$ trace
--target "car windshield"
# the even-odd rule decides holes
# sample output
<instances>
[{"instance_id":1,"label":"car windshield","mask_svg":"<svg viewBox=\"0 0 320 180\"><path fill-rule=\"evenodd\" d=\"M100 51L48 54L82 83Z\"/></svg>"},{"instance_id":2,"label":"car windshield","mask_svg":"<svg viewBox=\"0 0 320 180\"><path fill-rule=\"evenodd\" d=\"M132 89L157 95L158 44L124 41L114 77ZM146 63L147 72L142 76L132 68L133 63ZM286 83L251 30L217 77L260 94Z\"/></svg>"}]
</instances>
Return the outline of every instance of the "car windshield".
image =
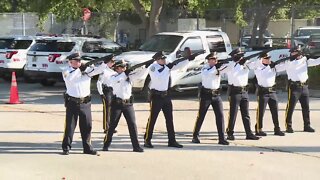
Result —
<instances>
[{"instance_id":1,"label":"car windshield","mask_svg":"<svg viewBox=\"0 0 320 180\"><path fill-rule=\"evenodd\" d=\"M121 46L117 44L112 42L96 41L86 41L83 45L82 51L88 53L112 53L117 52L121 50Z\"/></svg>"},{"instance_id":2,"label":"car windshield","mask_svg":"<svg viewBox=\"0 0 320 180\"><path fill-rule=\"evenodd\" d=\"M50 52L70 52L73 48L75 46L75 42L59 42L56 40L39 40L31 47L30 51Z\"/></svg>"},{"instance_id":3,"label":"car windshield","mask_svg":"<svg viewBox=\"0 0 320 180\"><path fill-rule=\"evenodd\" d=\"M0 49L9 49L12 44L14 40L13 38L11 39L0 39Z\"/></svg>"},{"instance_id":4,"label":"car windshield","mask_svg":"<svg viewBox=\"0 0 320 180\"><path fill-rule=\"evenodd\" d=\"M15 40L11 45L11 49L25 49L29 48L30 44L31 46L32 40Z\"/></svg>"},{"instance_id":5,"label":"car windshield","mask_svg":"<svg viewBox=\"0 0 320 180\"><path fill-rule=\"evenodd\" d=\"M315 34L320 33L320 29L299 29L301 30L297 30L295 36L310 36L311 34Z\"/></svg>"},{"instance_id":6,"label":"car windshield","mask_svg":"<svg viewBox=\"0 0 320 180\"><path fill-rule=\"evenodd\" d=\"M182 36L172 35L156 35L152 37L142 45L140 46L139 50L144 51L151 51L155 52L162 51L170 53L174 51L182 39L183 38Z\"/></svg>"}]
</instances>

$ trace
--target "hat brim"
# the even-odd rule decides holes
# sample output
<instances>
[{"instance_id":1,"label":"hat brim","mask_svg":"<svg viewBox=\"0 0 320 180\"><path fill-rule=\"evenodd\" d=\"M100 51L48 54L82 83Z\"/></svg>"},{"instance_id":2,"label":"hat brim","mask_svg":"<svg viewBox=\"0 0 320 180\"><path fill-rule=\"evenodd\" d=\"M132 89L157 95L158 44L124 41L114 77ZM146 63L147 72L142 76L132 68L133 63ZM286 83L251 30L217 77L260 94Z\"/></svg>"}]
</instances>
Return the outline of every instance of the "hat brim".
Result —
<instances>
[{"instance_id":1,"label":"hat brim","mask_svg":"<svg viewBox=\"0 0 320 180\"><path fill-rule=\"evenodd\" d=\"M69 61L73 60L80 61L82 60L79 58L70 58Z\"/></svg>"}]
</instances>

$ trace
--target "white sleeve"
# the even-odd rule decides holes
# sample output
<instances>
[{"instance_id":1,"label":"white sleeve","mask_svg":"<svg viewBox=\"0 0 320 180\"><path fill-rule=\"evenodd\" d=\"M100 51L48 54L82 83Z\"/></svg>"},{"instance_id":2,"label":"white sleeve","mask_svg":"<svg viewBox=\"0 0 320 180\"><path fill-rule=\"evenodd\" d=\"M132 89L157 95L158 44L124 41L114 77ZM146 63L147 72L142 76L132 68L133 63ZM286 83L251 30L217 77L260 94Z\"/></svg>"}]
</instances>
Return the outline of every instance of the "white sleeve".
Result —
<instances>
[{"instance_id":1,"label":"white sleeve","mask_svg":"<svg viewBox=\"0 0 320 180\"><path fill-rule=\"evenodd\" d=\"M70 68L62 72L63 78L65 82L71 82L76 80L77 79L81 78L82 74L79 68L75 69L72 69Z\"/></svg>"},{"instance_id":2,"label":"white sleeve","mask_svg":"<svg viewBox=\"0 0 320 180\"><path fill-rule=\"evenodd\" d=\"M187 59L173 66L171 70L174 71L175 70L182 69L188 66L189 62L189 60Z\"/></svg>"},{"instance_id":3,"label":"white sleeve","mask_svg":"<svg viewBox=\"0 0 320 180\"><path fill-rule=\"evenodd\" d=\"M280 63L275 66L276 72L278 72L285 71L287 67L288 63L287 62L289 61L285 61L285 62Z\"/></svg>"},{"instance_id":4,"label":"white sleeve","mask_svg":"<svg viewBox=\"0 0 320 180\"><path fill-rule=\"evenodd\" d=\"M320 63L320 57L316 59L309 58L307 61L308 67L315 66L319 65Z\"/></svg>"},{"instance_id":5,"label":"white sleeve","mask_svg":"<svg viewBox=\"0 0 320 180\"><path fill-rule=\"evenodd\" d=\"M86 72L88 76L92 77L103 72L103 71L107 66L107 64L103 63L97 67L91 66L87 68L86 68L85 72Z\"/></svg>"},{"instance_id":6,"label":"white sleeve","mask_svg":"<svg viewBox=\"0 0 320 180\"><path fill-rule=\"evenodd\" d=\"M227 73L233 69L231 68L235 66L235 62L234 61L230 61L230 62L220 67L219 69L221 73Z\"/></svg>"},{"instance_id":7,"label":"white sleeve","mask_svg":"<svg viewBox=\"0 0 320 180\"><path fill-rule=\"evenodd\" d=\"M145 78L147 75L149 70L147 69L149 68L142 67L140 68L138 68L134 70L134 71L129 74L130 81L133 81L141 79L141 80L145 79Z\"/></svg>"},{"instance_id":8,"label":"white sleeve","mask_svg":"<svg viewBox=\"0 0 320 180\"><path fill-rule=\"evenodd\" d=\"M98 79L97 82L97 89L100 95L103 95L103 89L102 85L104 80L104 74L102 74L104 73L100 74Z\"/></svg>"},{"instance_id":9,"label":"white sleeve","mask_svg":"<svg viewBox=\"0 0 320 180\"><path fill-rule=\"evenodd\" d=\"M259 65L260 61L261 63L260 59L258 60L253 60L249 62L246 63L247 67L252 70L256 69Z\"/></svg>"}]
</instances>

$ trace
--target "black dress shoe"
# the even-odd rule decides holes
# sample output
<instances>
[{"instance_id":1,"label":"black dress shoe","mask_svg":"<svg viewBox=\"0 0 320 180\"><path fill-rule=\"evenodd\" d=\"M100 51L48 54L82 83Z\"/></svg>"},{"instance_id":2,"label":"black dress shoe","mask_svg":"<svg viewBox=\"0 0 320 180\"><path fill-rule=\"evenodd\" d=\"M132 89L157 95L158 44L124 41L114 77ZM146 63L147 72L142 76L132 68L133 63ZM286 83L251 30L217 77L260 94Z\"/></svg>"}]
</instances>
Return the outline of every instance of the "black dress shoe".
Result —
<instances>
[{"instance_id":1,"label":"black dress shoe","mask_svg":"<svg viewBox=\"0 0 320 180\"><path fill-rule=\"evenodd\" d=\"M253 134L248 134L246 137L247 140L258 140L261 139Z\"/></svg>"},{"instance_id":2,"label":"black dress shoe","mask_svg":"<svg viewBox=\"0 0 320 180\"><path fill-rule=\"evenodd\" d=\"M154 147L151 142L152 141L145 141L144 143L144 147L151 148L153 148Z\"/></svg>"},{"instance_id":3,"label":"black dress shoe","mask_svg":"<svg viewBox=\"0 0 320 180\"><path fill-rule=\"evenodd\" d=\"M227 140L231 140L231 141L235 140L235 138L233 134L229 134L228 136L227 134Z\"/></svg>"},{"instance_id":4,"label":"black dress shoe","mask_svg":"<svg viewBox=\"0 0 320 180\"><path fill-rule=\"evenodd\" d=\"M192 139L192 143L200 143L200 141L198 137L199 136L194 136Z\"/></svg>"},{"instance_id":5,"label":"black dress shoe","mask_svg":"<svg viewBox=\"0 0 320 180\"><path fill-rule=\"evenodd\" d=\"M62 153L62 155L69 155L69 150L68 149L64 149Z\"/></svg>"},{"instance_id":6,"label":"black dress shoe","mask_svg":"<svg viewBox=\"0 0 320 180\"><path fill-rule=\"evenodd\" d=\"M134 147L133 152L144 152L144 150L140 147L136 148L135 149Z\"/></svg>"},{"instance_id":7,"label":"black dress shoe","mask_svg":"<svg viewBox=\"0 0 320 180\"><path fill-rule=\"evenodd\" d=\"M286 130L287 133L294 133L294 129L293 131L292 127L288 127Z\"/></svg>"},{"instance_id":8,"label":"black dress shoe","mask_svg":"<svg viewBox=\"0 0 320 180\"><path fill-rule=\"evenodd\" d=\"M311 126L305 126L304 128L304 132L315 132L315 128L314 130Z\"/></svg>"},{"instance_id":9,"label":"black dress shoe","mask_svg":"<svg viewBox=\"0 0 320 180\"><path fill-rule=\"evenodd\" d=\"M92 155L97 155L99 153L95 150L88 150L90 151L85 151L82 153Z\"/></svg>"},{"instance_id":10,"label":"black dress shoe","mask_svg":"<svg viewBox=\"0 0 320 180\"><path fill-rule=\"evenodd\" d=\"M281 136L285 136L285 133L283 132L279 129L275 129L274 131L274 135Z\"/></svg>"},{"instance_id":11,"label":"black dress shoe","mask_svg":"<svg viewBox=\"0 0 320 180\"><path fill-rule=\"evenodd\" d=\"M229 142L228 141L223 139L224 140L219 140L218 144L225 145L229 145Z\"/></svg>"},{"instance_id":12,"label":"black dress shoe","mask_svg":"<svg viewBox=\"0 0 320 180\"><path fill-rule=\"evenodd\" d=\"M119 131L115 130L114 131L113 133L117 133Z\"/></svg>"},{"instance_id":13,"label":"black dress shoe","mask_svg":"<svg viewBox=\"0 0 320 180\"><path fill-rule=\"evenodd\" d=\"M108 149L109 147L105 145L104 145L102 149L102 151L108 151Z\"/></svg>"},{"instance_id":14,"label":"black dress shoe","mask_svg":"<svg viewBox=\"0 0 320 180\"><path fill-rule=\"evenodd\" d=\"M168 143L168 147L182 148L183 148L183 145L179 144L178 142L174 141L175 142L170 142Z\"/></svg>"},{"instance_id":15,"label":"black dress shoe","mask_svg":"<svg viewBox=\"0 0 320 180\"><path fill-rule=\"evenodd\" d=\"M260 130L261 131L256 131L256 134L254 135L259 136L267 136L267 135L264 131Z\"/></svg>"}]
</instances>

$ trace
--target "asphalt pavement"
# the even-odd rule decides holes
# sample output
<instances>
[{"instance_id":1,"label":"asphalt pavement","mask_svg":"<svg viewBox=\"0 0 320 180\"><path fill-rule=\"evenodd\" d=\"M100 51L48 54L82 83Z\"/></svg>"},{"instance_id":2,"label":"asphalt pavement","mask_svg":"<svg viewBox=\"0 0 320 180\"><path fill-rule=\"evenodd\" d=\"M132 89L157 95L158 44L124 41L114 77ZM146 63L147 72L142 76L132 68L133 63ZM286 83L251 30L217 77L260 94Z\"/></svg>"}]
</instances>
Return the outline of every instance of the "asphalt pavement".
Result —
<instances>
[{"instance_id":1,"label":"asphalt pavement","mask_svg":"<svg viewBox=\"0 0 320 180\"><path fill-rule=\"evenodd\" d=\"M69 156L61 156L61 142L63 134L65 115L62 94L65 88L62 82L53 87L44 87L39 84L28 84L18 81L19 98L24 104L6 104L10 96L10 83L0 79L0 179L133 179L242 179L256 180L265 179L320 179L320 119L320 98L310 97L311 124L316 130L315 134L303 132L303 125L301 107L297 104L293 120L293 127L295 133L280 137L273 135L273 126L270 113L267 108L264 120L264 130L269 135L257 141L245 140L244 129L239 112L236 124L235 141L230 141L230 146L224 146L217 144L217 134L214 115L210 107L200 133L201 144L191 144L191 137L199 105L196 92L174 94L173 106L174 110L174 121L177 140L185 147L181 149L167 147L167 135L164 117L161 113L156 124L153 140L154 149L145 149L144 153L133 153L126 123L122 116L109 152L99 151L99 156L86 155L82 153L82 145L79 131L77 127L71 152ZM92 143L97 150L101 150L104 136L102 128L102 106L94 84L92 88L93 97L92 110L93 120ZM140 144L143 145L143 136L149 114L149 104L138 96L134 105L136 115ZM287 93L279 91L279 118L282 130L284 130L284 117L287 99ZM254 130L257 103L255 95L250 93L250 106L251 126ZM226 126L228 115L228 102L224 91L222 96L223 100L225 120ZM316 96L318 91L312 91Z\"/></svg>"}]
</instances>

